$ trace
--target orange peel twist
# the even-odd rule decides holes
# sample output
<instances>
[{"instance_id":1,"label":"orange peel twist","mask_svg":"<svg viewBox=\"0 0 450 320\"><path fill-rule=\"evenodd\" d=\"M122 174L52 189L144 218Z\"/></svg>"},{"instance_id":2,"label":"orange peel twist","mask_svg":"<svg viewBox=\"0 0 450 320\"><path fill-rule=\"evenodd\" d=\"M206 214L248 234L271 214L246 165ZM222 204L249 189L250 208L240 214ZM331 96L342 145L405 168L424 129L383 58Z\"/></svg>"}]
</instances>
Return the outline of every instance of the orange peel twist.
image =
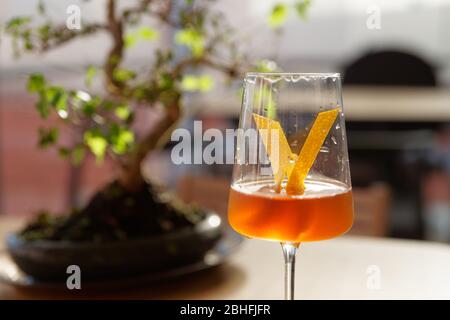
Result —
<instances>
[{"instance_id":1,"label":"orange peel twist","mask_svg":"<svg viewBox=\"0 0 450 320\"><path fill-rule=\"evenodd\" d=\"M296 155L292 153L287 139L279 122L253 113L253 117L267 153L269 157L275 180L276 189L279 189L284 178L289 176L295 164Z\"/></svg>"},{"instance_id":2,"label":"orange peel twist","mask_svg":"<svg viewBox=\"0 0 450 320\"><path fill-rule=\"evenodd\" d=\"M310 170L313 165L322 146L327 136L339 113L340 107L320 112L314 122L310 130L298 156L292 152L287 139L279 122L256 114L252 114L254 119L267 153L271 162L272 169L274 174L275 186L276 191L280 193L282 181L287 177L286 193L290 195L299 195L303 194L305 189L304 182Z\"/></svg>"},{"instance_id":3,"label":"orange peel twist","mask_svg":"<svg viewBox=\"0 0 450 320\"><path fill-rule=\"evenodd\" d=\"M300 195L304 193L305 188L304 181L313 165L322 146L329 133L330 130L335 121L340 109L338 108L325 111L319 113L312 126L302 147L293 169L288 179L286 187L286 193L290 195Z\"/></svg>"}]
</instances>

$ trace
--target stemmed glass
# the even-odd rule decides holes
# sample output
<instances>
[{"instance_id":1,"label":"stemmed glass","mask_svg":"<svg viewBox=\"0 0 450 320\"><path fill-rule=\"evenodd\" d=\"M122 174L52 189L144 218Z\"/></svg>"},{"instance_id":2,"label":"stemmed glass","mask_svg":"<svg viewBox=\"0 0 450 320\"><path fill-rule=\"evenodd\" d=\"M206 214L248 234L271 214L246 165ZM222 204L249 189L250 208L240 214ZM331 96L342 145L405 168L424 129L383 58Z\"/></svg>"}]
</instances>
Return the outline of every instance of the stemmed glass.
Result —
<instances>
[{"instance_id":1,"label":"stemmed glass","mask_svg":"<svg viewBox=\"0 0 450 320\"><path fill-rule=\"evenodd\" d=\"M244 80L244 91L236 146L235 161L230 193L228 213L230 225L239 233L247 237L281 242L285 263L285 299L294 300L294 281L295 255L300 243L334 238L346 232L353 224L353 204L341 90L340 74L334 73L248 73Z\"/></svg>"}]
</instances>

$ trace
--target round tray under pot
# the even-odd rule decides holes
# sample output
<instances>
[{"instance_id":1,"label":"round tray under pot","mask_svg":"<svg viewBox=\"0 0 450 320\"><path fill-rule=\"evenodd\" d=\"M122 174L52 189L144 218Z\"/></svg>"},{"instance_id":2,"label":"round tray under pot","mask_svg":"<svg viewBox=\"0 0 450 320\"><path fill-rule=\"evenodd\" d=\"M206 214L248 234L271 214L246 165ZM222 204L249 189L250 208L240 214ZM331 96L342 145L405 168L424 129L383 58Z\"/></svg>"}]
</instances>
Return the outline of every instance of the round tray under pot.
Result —
<instances>
[{"instance_id":1,"label":"round tray under pot","mask_svg":"<svg viewBox=\"0 0 450 320\"><path fill-rule=\"evenodd\" d=\"M110 242L111 243L76 243L72 242L39 240L35 241L25 241L16 235L7 236L7 248L10 255L13 260L23 272L37 279L49 281L56 281L66 279L68 275L67 268L72 265L80 266L83 279L101 279L125 277L142 273L156 272L189 264L199 260L220 239L223 225L219 216L213 213L208 213L202 221L193 227L189 227L166 234L144 238Z\"/></svg>"}]
</instances>

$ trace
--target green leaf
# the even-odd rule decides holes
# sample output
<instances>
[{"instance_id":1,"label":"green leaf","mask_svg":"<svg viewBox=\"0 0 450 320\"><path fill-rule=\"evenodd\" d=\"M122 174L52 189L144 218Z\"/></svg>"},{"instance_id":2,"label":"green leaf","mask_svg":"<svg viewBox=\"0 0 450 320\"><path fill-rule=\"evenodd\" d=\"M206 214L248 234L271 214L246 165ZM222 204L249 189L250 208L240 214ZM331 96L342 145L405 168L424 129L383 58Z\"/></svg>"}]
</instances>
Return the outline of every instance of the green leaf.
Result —
<instances>
[{"instance_id":1,"label":"green leaf","mask_svg":"<svg viewBox=\"0 0 450 320\"><path fill-rule=\"evenodd\" d=\"M139 85L135 87L132 92L133 92L133 96L136 100L141 101L145 99L146 99L148 90L143 86L141 85Z\"/></svg>"},{"instance_id":2,"label":"green leaf","mask_svg":"<svg viewBox=\"0 0 450 320\"><path fill-rule=\"evenodd\" d=\"M60 147L58 150L59 155L63 158L68 159L70 158L71 163L76 166L80 164L84 160L85 154L85 147L82 145L77 145L72 149L65 147Z\"/></svg>"},{"instance_id":3,"label":"green leaf","mask_svg":"<svg viewBox=\"0 0 450 320\"><path fill-rule=\"evenodd\" d=\"M96 76L98 71L96 67L94 66L88 66L88 67L85 74L85 83L88 87L92 86L93 81L95 77Z\"/></svg>"},{"instance_id":4,"label":"green leaf","mask_svg":"<svg viewBox=\"0 0 450 320\"><path fill-rule=\"evenodd\" d=\"M177 90L164 90L166 91L162 91L158 96L158 101L163 105L167 107L168 106L170 106L176 103L179 101L181 93Z\"/></svg>"},{"instance_id":5,"label":"green leaf","mask_svg":"<svg viewBox=\"0 0 450 320\"><path fill-rule=\"evenodd\" d=\"M152 28L145 26L140 28L136 31L126 34L125 39L125 44L126 48L130 48L135 46L139 40L150 41L159 39L159 35L158 31Z\"/></svg>"},{"instance_id":6,"label":"green leaf","mask_svg":"<svg viewBox=\"0 0 450 320\"><path fill-rule=\"evenodd\" d=\"M27 88L30 93L34 93L43 91L46 85L46 82L44 76L41 74L31 74L28 79Z\"/></svg>"},{"instance_id":7,"label":"green leaf","mask_svg":"<svg viewBox=\"0 0 450 320\"><path fill-rule=\"evenodd\" d=\"M138 35L137 35L134 33L130 33L125 36L125 46L126 48L130 48L134 47L137 44L138 40Z\"/></svg>"},{"instance_id":8,"label":"green leaf","mask_svg":"<svg viewBox=\"0 0 450 320\"><path fill-rule=\"evenodd\" d=\"M214 82L212 78L210 76L206 75L199 76L189 75L185 75L182 80L181 85L182 90L190 92L197 91L206 92L211 90L214 86Z\"/></svg>"},{"instance_id":9,"label":"green leaf","mask_svg":"<svg viewBox=\"0 0 450 320\"><path fill-rule=\"evenodd\" d=\"M197 30L193 28L188 28L177 31L175 35L175 41L179 44L188 47L191 51L194 57L201 57L203 54L205 44L205 40L203 35Z\"/></svg>"},{"instance_id":10,"label":"green leaf","mask_svg":"<svg viewBox=\"0 0 450 320\"><path fill-rule=\"evenodd\" d=\"M57 141L59 132L57 128L39 128L38 133L38 141L39 147L44 148L45 148L53 144Z\"/></svg>"},{"instance_id":11,"label":"green leaf","mask_svg":"<svg viewBox=\"0 0 450 320\"><path fill-rule=\"evenodd\" d=\"M198 90L198 81L196 76L190 75L187 75L183 76L181 84L182 89L186 91L194 91Z\"/></svg>"},{"instance_id":12,"label":"green leaf","mask_svg":"<svg viewBox=\"0 0 450 320\"><path fill-rule=\"evenodd\" d=\"M307 16L307 12L311 5L311 1L309 0L299 0L295 5L296 11L300 18L304 20L306 20Z\"/></svg>"},{"instance_id":13,"label":"green leaf","mask_svg":"<svg viewBox=\"0 0 450 320\"><path fill-rule=\"evenodd\" d=\"M113 74L113 78L117 81L121 82L125 82L136 77L136 73L130 70L124 69L116 69Z\"/></svg>"},{"instance_id":14,"label":"green leaf","mask_svg":"<svg viewBox=\"0 0 450 320\"><path fill-rule=\"evenodd\" d=\"M102 108L107 111L113 110L117 105L118 104L114 101L108 100L104 100L102 103Z\"/></svg>"},{"instance_id":15,"label":"green leaf","mask_svg":"<svg viewBox=\"0 0 450 320\"><path fill-rule=\"evenodd\" d=\"M56 111L67 111L67 105L68 95L64 88L56 86L52 86L46 90L46 99L51 106L55 107Z\"/></svg>"},{"instance_id":16,"label":"green leaf","mask_svg":"<svg viewBox=\"0 0 450 320\"><path fill-rule=\"evenodd\" d=\"M113 152L117 153L118 154L123 154L127 152L131 145L134 141L134 133L131 131L123 129L124 130L120 130L113 144L112 148Z\"/></svg>"},{"instance_id":17,"label":"green leaf","mask_svg":"<svg viewBox=\"0 0 450 320\"><path fill-rule=\"evenodd\" d=\"M34 45L33 44L30 40L29 38L25 37L24 38L24 47L26 51L32 51L34 49Z\"/></svg>"},{"instance_id":18,"label":"green leaf","mask_svg":"<svg viewBox=\"0 0 450 320\"><path fill-rule=\"evenodd\" d=\"M48 117L50 111L51 105L49 102L48 96L46 90L46 80L42 74L31 74L28 79L27 88L30 93L39 93L39 99L35 106L41 117L44 119Z\"/></svg>"},{"instance_id":19,"label":"green leaf","mask_svg":"<svg viewBox=\"0 0 450 320\"><path fill-rule=\"evenodd\" d=\"M22 16L20 17L15 17L8 21L5 28L6 32L11 33L17 32L19 28L31 22L31 17L26 16Z\"/></svg>"},{"instance_id":20,"label":"green leaf","mask_svg":"<svg viewBox=\"0 0 450 320\"><path fill-rule=\"evenodd\" d=\"M159 86L161 90L168 90L172 89L174 85L174 81L173 77L169 74L165 73L158 79L158 86Z\"/></svg>"},{"instance_id":21,"label":"green leaf","mask_svg":"<svg viewBox=\"0 0 450 320\"><path fill-rule=\"evenodd\" d=\"M102 136L99 132L90 130L90 131L85 132L84 136L84 140L86 144L89 148L92 153L96 157L97 163L101 163L103 161L106 151L108 144L106 138Z\"/></svg>"},{"instance_id":22,"label":"green leaf","mask_svg":"<svg viewBox=\"0 0 450 320\"><path fill-rule=\"evenodd\" d=\"M131 111L128 105L124 104L120 104L115 110L115 115L120 119L126 121L129 117L131 113Z\"/></svg>"},{"instance_id":23,"label":"green leaf","mask_svg":"<svg viewBox=\"0 0 450 320\"><path fill-rule=\"evenodd\" d=\"M60 147L58 150L58 154L63 158L68 158L70 155L71 154L71 150L69 148L65 147Z\"/></svg>"},{"instance_id":24,"label":"green leaf","mask_svg":"<svg viewBox=\"0 0 450 320\"><path fill-rule=\"evenodd\" d=\"M45 119L48 117L50 109L50 104L49 106L47 99L46 101L45 95L42 95L40 99L36 104L36 108L37 108L39 115L40 113L41 118Z\"/></svg>"},{"instance_id":25,"label":"green leaf","mask_svg":"<svg viewBox=\"0 0 450 320\"><path fill-rule=\"evenodd\" d=\"M84 160L85 154L85 150L84 146L80 145L74 148L71 153L71 160L72 164L77 165L82 164L80 163Z\"/></svg>"},{"instance_id":26,"label":"green leaf","mask_svg":"<svg viewBox=\"0 0 450 320\"><path fill-rule=\"evenodd\" d=\"M157 40L159 38L159 34L158 31L152 28L148 27L141 27L138 31L138 32L140 39L149 41L153 40Z\"/></svg>"},{"instance_id":27,"label":"green leaf","mask_svg":"<svg viewBox=\"0 0 450 320\"><path fill-rule=\"evenodd\" d=\"M130 130L121 127L116 124L112 124L110 128L110 140L112 147L113 152L119 155L126 153L134 142L134 133Z\"/></svg>"},{"instance_id":28,"label":"green leaf","mask_svg":"<svg viewBox=\"0 0 450 320\"><path fill-rule=\"evenodd\" d=\"M276 4L273 8L270 15L269 20L268 22L270 27L275 28L277 28L284 24L287 18L287 9L286 5L282 4Z\"/></svg>"},{"instance_id":29,"label":"green leaf","mask_svg":"<svg viewBox=\"0 0 450 320\"><path fill-rule=\"evenodd\" d=\"M256 65L256 71L259 72L273 72L277 70L277 65L274 61L270 60L260 60L262 61L258 61Z\"/></svg>"},{"instance_id":30,"label":"green leaf","mask_svg":"<svg viewBox=\"0 0 450 320\"><path fill-rule=\"evenodd\" d=\"M94 97L87 101L82 101L82 110L85 115L90 117L90 116L94 115L97 111L101 100L99 97Z\"/></svg>"},{"instance_id":31,"label":"green leaf","mask_svg":"<svg viewBox=\"0 0 450 320\"><path fill-rule=\"evenodd\" d=\"M51 25L49 24L45 24L37 28L37 31L39 36L41 40L45 42L48 41L51 29Z\"/></svg>"},{"instance_id":32,"label":"green leaf","mask_svg":"<svg viewBox=\"0 0 450 320\"><path fill-rule=\"evenodd\" d=\"M204 75L198 78L198 87L201 92L205 92L209 91L213 88L214 84L214 83L213 79L210 76Z\"/></svg>"}]
</instances>

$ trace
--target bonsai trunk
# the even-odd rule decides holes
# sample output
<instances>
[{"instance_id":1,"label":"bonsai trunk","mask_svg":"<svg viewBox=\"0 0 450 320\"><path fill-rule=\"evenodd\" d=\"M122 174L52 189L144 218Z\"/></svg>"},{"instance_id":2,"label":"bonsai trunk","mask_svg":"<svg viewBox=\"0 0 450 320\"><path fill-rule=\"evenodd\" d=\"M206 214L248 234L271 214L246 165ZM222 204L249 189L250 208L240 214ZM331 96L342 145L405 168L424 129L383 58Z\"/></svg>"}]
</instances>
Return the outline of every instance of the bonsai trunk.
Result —
<instances>
[{"instance_id":1,"label":"bonsai trunk","mask_svg":"<svg viewBox=\"0 0 450 320\"><path fill-rule=\"evenodd\" d=\"M179 100L173 104L166 107L165 114L152 130L145 135L138 143L136 148L125 161L121 168L118 179L118 183L126 189L131 192L139 190L145 182L141 172L141 164L148 154L150 152L158 147L167 140L168 135L180 117L181 112L180 111Z\"/></svg>"},{"instance_id":2,"label":"bonsai trunk","mask_svg":"<svg viewBox=\"0 0 450 320\"><path fill-rule=\"evenodd\" d=\"M131 192L139 191L145 182L141 172L141 165L147 154L157 147L180 117L180 112L179 97L170 105L166 106L166 113L164 116L148 134L143 137L141 141L138 141L136 149L125 160L121 166L119 176L116 180L124 189ZM104 64L106 89L110 94L118 96L123 96L127 89L122 82L118 81L114 78L114 73L117 69L122 61L124 48L123 29L123 20L116 16L116 0L108 0L107 9L108 30L112 39L113 45ZM148 4L144 3L144 7Z\"/></svg>"}]
</instances>

